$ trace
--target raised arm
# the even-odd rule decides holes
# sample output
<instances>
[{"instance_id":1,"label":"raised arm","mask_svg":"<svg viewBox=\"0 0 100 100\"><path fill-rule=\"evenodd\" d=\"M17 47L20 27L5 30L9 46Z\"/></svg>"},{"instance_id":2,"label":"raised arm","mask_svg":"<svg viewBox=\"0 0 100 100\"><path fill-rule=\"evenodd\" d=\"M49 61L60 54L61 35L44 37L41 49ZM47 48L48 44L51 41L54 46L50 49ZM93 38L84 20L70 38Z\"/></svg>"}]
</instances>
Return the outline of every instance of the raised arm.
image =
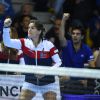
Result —
<instances>
[{"instance_id":1,"label":"raised arm","mask_svg":"<svg viewBox=\"0 0 100 100\"><path fill-rule=\"evenodd\" d=\"M66 19L67 21L70 15L69 13L64 13L63 16L61 24L59 37L60 43L62 47L66 46L66 43L67 41L65 37L65 27Z\"/></svg>"},{"instance_id":2,"label":"raised arm","mask_svg":"<svg viewBox=\"0 0 100 100\"><path fill-rule=\"evenodd\" d=\"M6 18L8 19L5 19L4 23L3 34L3 41L5 46L17 49L21 49L21 43L19 39L11 39L10 36L10 31L11 33L10 27L12 22L10 18Z\"/></svg>"}]
</instances>

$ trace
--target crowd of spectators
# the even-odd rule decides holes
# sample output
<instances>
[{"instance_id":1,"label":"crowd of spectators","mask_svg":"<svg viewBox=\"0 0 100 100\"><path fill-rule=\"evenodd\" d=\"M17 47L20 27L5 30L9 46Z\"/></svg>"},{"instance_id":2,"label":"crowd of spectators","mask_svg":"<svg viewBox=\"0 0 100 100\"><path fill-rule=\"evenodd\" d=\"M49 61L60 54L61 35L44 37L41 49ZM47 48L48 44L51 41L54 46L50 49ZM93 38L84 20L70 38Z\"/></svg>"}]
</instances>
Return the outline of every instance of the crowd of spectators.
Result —
<instances>
[{"instance_id":1,"label":"crowd of spectators","mask_svg":"<svg viewBox=\"0 0 100 100\"><path fill-rule=\"evenodd\" d=\"M20 63L19 57L20 59L21 55L20 53L20 58L17 50L12 50L13 52L9 52L9 48L5 47L2 42L2 37L3 31L2 33L4 19L8 17L10 17L11 18L13 22L12 25L13 33L15 33L17 34L17 38L27 38L28 36L28 26L31 19L37 20L37 18L32 15L32 13L37 12L47 12L51 13L50 23L51 23L53 27L49 30L47 32L45 35L45 39L46 38L52 42L53 42L56 47L59 51L60 56L62 57L62 53L63 55L62 61L65 67L69 66L69 64L65 64L67 63L67 58L69 62L69 57L68 54L70 54L66 49L68 49L67 47L62 49L62 45L61 38L62 36L60 28L61 29L62 29L62 33L64 32L63 36L64 34L63 40L67 39L65 40L73 39L72 34L73 27L75 24L80 25L80 22L84 28L84 40L82 36L83 42L84 43L88 45L90 49L89 48L88 54L92 51L93 55L96 51L99 51L99 52L97 56L96 55L97 60L95 62L94 60L95 66L89 65L91 67L96 68L96 66L100 67L100 50L99 50L100 46L100 0L30 0L30 2L28 2L24 3L20 9L20 11L16 13L14 13L14 10L10 1L4 0L6 2L0 1L0 63L14 63L16 64ZM62 28L61 28L63 16L64 13L68 13L67 18L67 20L65 20L63 28ZM85 67L84 64L91 60L88 57L92 55L87 55L85 59L83 64L78 67ZM73 67L77 68L78 66L79 65L74 65L77 63L72 64L72 63L70 60L70 67ZM68 42L70 46L69 45L69 51L72 50L74 51L73 47L71 46L70 42ZM80 59L76 57L75 59L74 59L72 55L70 56L75 60ZM78 32L81 32L79 29ZM33 3L34 5L34 6L32 5ZM14 54L10 54L13 53L14 52ZM17 57L14 56L18 55L17 56ZM68 58L65 57L67 57L68 55ZM66 91L61 91L64 92Z\"/></svg>"}]
</instances>

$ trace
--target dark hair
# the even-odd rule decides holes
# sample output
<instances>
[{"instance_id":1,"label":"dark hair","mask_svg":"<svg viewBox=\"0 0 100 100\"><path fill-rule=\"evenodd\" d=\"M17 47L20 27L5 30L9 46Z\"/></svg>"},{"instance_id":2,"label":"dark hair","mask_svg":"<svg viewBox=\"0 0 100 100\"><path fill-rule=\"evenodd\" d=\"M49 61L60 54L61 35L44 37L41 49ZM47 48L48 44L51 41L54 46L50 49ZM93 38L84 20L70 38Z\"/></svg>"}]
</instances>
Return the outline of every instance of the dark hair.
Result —
<instances>
[{"instance_id":1,"label":"dark hair","mask_svg":"<svg viewBox=\"0 0 100 100\"><path fill-rule=\"evenodd\" d=\"M22 22L25 17L29 17L31 21L32 20L37 20L37 18L31 15L21 15L20 22Z\"/></svg>"},{"instance_id":2,"label":"dark hair","mask_svg":"<svg viewBox=\"0 0 100 100\"><path fill-rule=\"evenodd\" d=\"M73 20L71 24L71 26L72 30L71 28L72 32L74 29L79 29L80 30L82 35L84 35L85 32L84 27L81 21L79 20Z\"/></svg>"},{"instance_id":3,"label":"dark hair","mask_svg":"<svg viewBox=\"0 0 100 100\"><path fill-rule=\"evenodd\" d=\"M40 39L43 39L44 35L43 33L45 32L45 29L42 23L38 20L31 20L30 23L34 23L36 28L38 29L36 30L41 30Z\"/></svg>"}]
</instances>

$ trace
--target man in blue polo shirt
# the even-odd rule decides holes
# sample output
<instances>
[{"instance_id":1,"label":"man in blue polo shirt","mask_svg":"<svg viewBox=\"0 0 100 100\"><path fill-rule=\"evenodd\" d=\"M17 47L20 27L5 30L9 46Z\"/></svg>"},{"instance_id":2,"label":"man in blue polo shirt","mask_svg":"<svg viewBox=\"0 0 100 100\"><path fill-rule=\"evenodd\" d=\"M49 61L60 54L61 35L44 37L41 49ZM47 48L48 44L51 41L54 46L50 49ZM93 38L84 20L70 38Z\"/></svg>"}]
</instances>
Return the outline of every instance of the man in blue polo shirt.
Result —
<instances>
[{"instance_id":1,"label":"man in blue polo shirt","mask_svg":"<svg viewBox=\"0 0 100 100\"><path fill-rule=\"evenodd\" d=\"M65 27L64 29L65 25L66 19L68 15L69 14L64 14L62 20L61 28L60 31L61 31L59 35L60 42L62 47L62 58L63 66L67 67L80 68L84 68L84 64L86 63L89 64L89 67L95 68L94 59L92 51L87 45L82 42L82 41L84 37L84 28L80 21L78 21L78 20L73 23L71 27L71 31L70 36L71 34L71 40L66 40L65 35ZM69 81L72 82L67 84L69 84L72 86L70 87L71 89L73 84L70 83L72 83L75 82L75 84L77 79L78 83L79 81L82 86L83 84L83 87L86 86L87 81L81 78L70 78L70 80L74 80L76 81ZM65 77L64 80L66 79Z\"/></svg>"},{"instance_id":2,"label":"man in blue polo shirt","mask_svg":"<svg viewBox=\"0 0 100 100\"><path fill-rule=\"evenodd\" d=\"M65 66L77 68L83 68L85 63L88 63L90 67L94 67L93 68L95 67L94 63L94 59L92 51L89 46L88 46L82 42L82 41L84 37L84 28L81 22L77 20L73 22L72 26L71 27L71 34L70 34L72 39L70 40L66 40L65 35L65 31L64 31L65 29L64 28L67 16L65 13L63 16L62 23L60 31L61 29L61 31L59 35L60 42L62 46L63 50L62 48L62 57L63 65Z\"/></svg>"}]
</instances>

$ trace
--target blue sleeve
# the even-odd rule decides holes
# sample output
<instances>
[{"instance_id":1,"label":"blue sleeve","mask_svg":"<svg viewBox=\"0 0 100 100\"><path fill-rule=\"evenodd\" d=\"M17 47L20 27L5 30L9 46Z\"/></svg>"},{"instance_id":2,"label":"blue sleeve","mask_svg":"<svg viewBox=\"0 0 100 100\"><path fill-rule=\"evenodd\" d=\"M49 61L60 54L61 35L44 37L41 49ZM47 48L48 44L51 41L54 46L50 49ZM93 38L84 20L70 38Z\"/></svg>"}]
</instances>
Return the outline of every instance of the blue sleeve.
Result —
<instances>
[{"instance_id":1,"label":"blue sleeve","mask_svg":"<svg viewBox=\"0 0 100 100\"><path fill-rule=\"evenodd\" d=\"M90 47L89 49L88 45L86 51L87 49L87 61L90 61L94 59L93 53L91 49Z\"/></svg>"}]
</instances>

